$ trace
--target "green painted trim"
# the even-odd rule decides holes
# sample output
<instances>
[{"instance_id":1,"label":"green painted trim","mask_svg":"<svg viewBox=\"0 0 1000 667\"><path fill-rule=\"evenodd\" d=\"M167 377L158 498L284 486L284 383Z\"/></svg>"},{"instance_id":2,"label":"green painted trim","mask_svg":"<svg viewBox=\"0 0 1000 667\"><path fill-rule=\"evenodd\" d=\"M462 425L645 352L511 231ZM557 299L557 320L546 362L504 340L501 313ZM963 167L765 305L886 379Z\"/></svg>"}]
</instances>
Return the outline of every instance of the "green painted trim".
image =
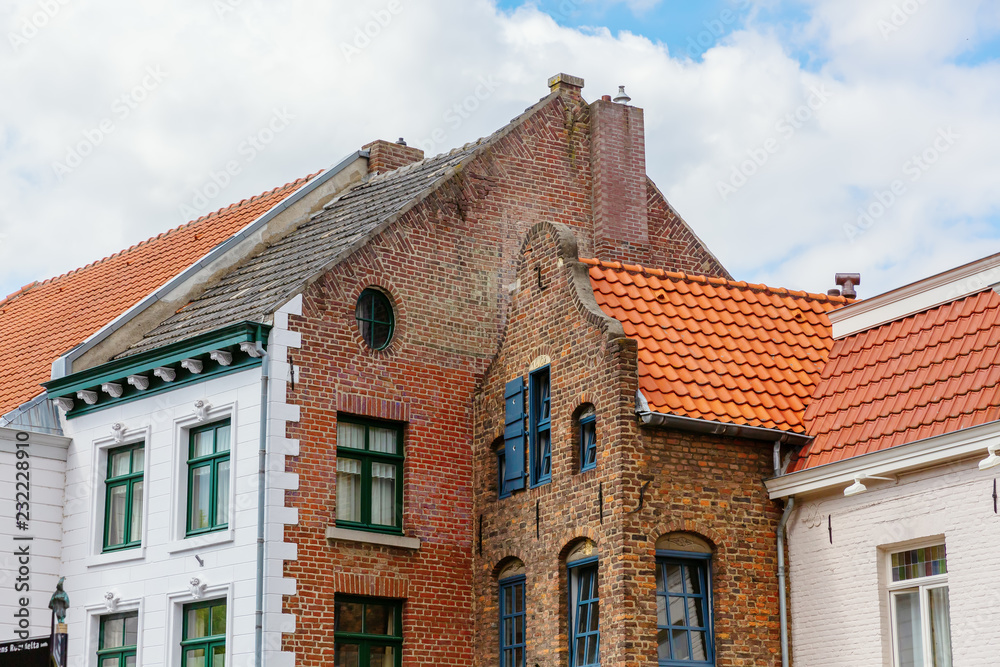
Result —
<instances>
[{"instance_id":1,"label":"green painted trim","mask_svg":"<svg viewBox=\"0 0 1000 667\"><path fill-rule=\"evenodd\" d=\"M226 614L226 623L228 627L228 615L227 600L222 598L184 605L182 612L183 617L182 624L182 636L181 647L182 667L187 667L187 652L191 650L204 649L205 653L205 660L203 664L208 665L212 664L211 658L213 648L222 647L225 652L226 640L225 628L220 635L214 631L211 608L222 606ZM203 637L188 638L188 611L209 607L209 632L213 633Z\"/></svg>"},{"instance_id":2,"label":"green painted trim","mask_svg":"<svg viewBox=\"0 0 1000 667\"><path fill-rule=\"evenodd\" d=\"M403 440L403 426L396 423L342 416L338 420L338 429L340 423L360 425L365 427L364 441L364 450L340 446L338 438L337 456L360 461L362 465L361 476L361 522L337 520L336 526L343 528L401 535L403 531L402 523L403 507L403 475L404 467ZM394 466L396 470L395 483L395 525L373 524L371 518L372 504L371 494L372 484L372 462L386 463ZM396 438L397 455L370 451L370 426L394 430Z\"/></svg>"},{"instance_id":3,"label":"green painted trim","mask_svg":"<svg viewBox=\"0 0 1000 667\"><path fill-rule=\"evenodd\" d=\"M231 421L227 419L189 430L187 505L186 537L218 531L228 528L228 516L224 517L225 521L220 521L220 517L216 515L218 507L219 465L223 463L230 463L233 440ZM208 526L200 528L191 528L193 475L195 470L205 467L209 468L209 493ZM212 453L198 457L194 456L194 446L196 435L209 431L213 431ZM229 449L219 452L218 447L218 430L223 427L230 427ZM230 489L232 484L232 468L230 464ZM227 499L227 509L229 504Z\"/></svg>"},{"instance_id":4,"label":"green painted trim","mask_svg":"<svg viewBox=\"0 0 1000 667\"><path fill-rule=\"evenodd\" d=\"M343 645L357 646L359 655L359 665L371 665L371 658L370 651L372 647L388 646L394 648L394 659L395 667L402 667L402 645L403 641L402 630L402 601L381 598L335 595L334 626L335 653ZM379 606L393 609L394 624L393 635L368 634L364 626L367 616L367 606ZM361 633L344 632L336 630L337 619L336 606L341 603L352 603L364 605L361 615L363 622Z\"/></svg>"},{"instance_id":5,"label":"green painted trim","mask_svg":"<svg viewBox=\"0 0 1000 667\"><path fill-rule=\"evenodd\" d=\"M271 326L250 322L242 322L152 350L110 362L61 378L44 383L49 398L68 397L75 401L75 407L65 414L68 419L123 403L260 365L261 360L240 351L239 344L243 342L258 342L266 346ZM209 359L209 352L213 350L223 350L232 353L233 359L231 366L223 366ZM176 372L176 379L167 383L151 374L156 367L170 367ZM203 361L203 372L197 375L180 367L180 362L190 358ZM100 391L101 384L112 382L122 385L123 395L116 399ZM143 375L149 379L149 388L141 391L126 382L129 375ZM92 406L75 397L79 390L96 391L99 401Z\"/></svg>"},{"instance_id":6,"label":"green painted trim","mask_svg":"<svg viewBox=\"0 0 1000 667\"><path fill-rule=\"evenodd\" d=\"M107 472L106 481L103 553L141 547L141 535L137 538L131 535L135 484L144 482L144 470L134 471L134 451L138 449L144 449L146 443L140 442L107 450ZM125 525L123 533L125 538L122 544L112 545L108 543L109 537L111 506L111 490L122 486L126 486ZM114 454L130 451L128 473L113 478L112 474L112 464ZM143 487L143 497L145 501L145 487Z\"/></svg>"},{"instance_id":7,"label":"green painted trim","mask_svg":"<svg viewBox=\"0 0 1000 667\"><path fill-rule=\"evenodd\" d=\"M138 612L127 612L125 613L113 614L100 617L98 650L97 651L97 663L99 667L103 664L103 661L109 658L117 658L119 667L126 667L126 658L136 656L137 649L137 645L124 645L120 647L104 648L105 632L105 623L112 620L123 619L130 617L134 617L138 618ZM124 627L123 629L123 642L124 640Z\"/></svg>"}]
</instances>

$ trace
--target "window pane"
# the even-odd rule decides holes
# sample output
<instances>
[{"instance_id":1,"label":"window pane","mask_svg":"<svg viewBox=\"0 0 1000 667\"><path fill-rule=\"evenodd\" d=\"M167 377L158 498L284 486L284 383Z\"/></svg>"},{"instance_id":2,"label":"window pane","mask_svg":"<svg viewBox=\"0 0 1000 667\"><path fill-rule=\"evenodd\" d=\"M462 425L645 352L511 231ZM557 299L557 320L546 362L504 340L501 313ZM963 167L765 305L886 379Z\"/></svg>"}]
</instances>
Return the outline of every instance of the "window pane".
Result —
<instances>
[{"instance_id":1,"label":"window pane","mask_svg":"<svg viewBox=\"0 0 1000 667\"><path fill-rule=\"evenodd\" d=\"M335 631L339 632L358 633L362 633L363 604L351 602L335 602Z\"/></svg>"},{"instance_id":2,"label":"window pane","mask_svg":"<svg viewBox=\"0 0 1000 667\"><path fill-rule=\"evenodd\" d=\"M673 594L683 594L683 584L681 566L674 564L666 564L667 578L667 587L669 592Z\"/></svg>"},{"instance_id":3,"label":"window pane","mask_svg":"<svg viewBox=\"0 0 1000 667\"><path fill-rule=\"evenodd\" d=\"M705 627L705 623L703 615L703 608L701 598L687 598L688 614L688 622L690 626L697 627Z\"/></svg>"},{"instance_id":4,"label":"window pane","mask_svg":"<svg viewBox=\"0 0 1000 667\"><path fill-rule=\"evenodd\" d=\"M360 460L339 457L337 463L338 468L336 501L337 507L337 518L340 520L361 522L361 477L362 465Z\"/></svg>"},{"instance_id":5,"label":"window pane","mask_svg":"<svg viewBox=\"0 0 1000 667\"><path fill-rule=\"evenodd\" d=\"M685 575L685 582L686 592L690 594L700 595L701 591L700 578L698 574L697 568L688 565L684 567Z\"/></svg>"},{"instance_id":6,"label":"window pane","mask_svg":"<svg viewBox=\"0 0 1000 667\"><path fill-rule=\"evenodd\" d=\"M918 591L909 592L894 594L895 608L895 622L896 650L900 667L924 667L922 648L920 603Z\"/></svg>"},{"instance_id":7,"label":"window pane","mask_svg":"<svg viewBox=\"0 0 1000 667\"><path fill-rule=\"evenodd\" d=\"M669 634L669 630L665 629L659 629L657 633L658 652L657 656L659 660L665 660L670 659Z\"/></svg>"},{"instance_id":8,"label":"window pane","mask_svg":"<svg viewBox=\"0 0 1000 667\"><path fill-rule=\"evenodd\" d=\"M104 628L103 641L100 648L116 648L124 646L124 618L117 618L115 619L107 619L104 623Z\"/></svg>"},{"instance_id":9,"label":"window pane","mask_svg":"<svg viewBox=\"0 0 1000 667\"><path fill-rule=\"evenodd\" d=\"M125 667L136 667L137 663L136 662L136 656L130 655L125 657Z\"/></svg>"},{"instance_id":10,"label":"window pane","mask_svg":"<svg viewBox=\"0 0 1000 667\"><path fill-rule=\"evenodd\" d=\"M904 581L921 577L938 575L947 573L946 554L945 544L894 553L891 555L892 571L893 582Z\"/></svg>"},{"instance_id":11,"label":"window pane","mask_svg":"<svg viewBox=\"0 0 1000 667\"><path fill-rule=\"evenodd\" d=\"M211 465L205 465L191 469L190 496L190 506L189 525L191 530L195 530L210 527L209 518L209 513L211 505L210 488Z\"/></svg>"},{"instance_id":12,"label":"window pane","mask_svg":"<svg viewBox=\"0 0 1000 667\"><path fill-rule=\"evenodd\" d=\"M206 667L205 650L204 648L199 648L197 649L190 649L185 652L185 667Z\"/></svg>"},{"instance_id":13,"label":"window pane","mask_svg":"<svg viewBox=\"0 0 1000 667\"><path fill-rule=\"evenodd\" d=\"M372 347L377 348L382 348L387 344L390 334L390 328L388 324L381 324L377 323L373 325L372 343Z\"/></svg>"},{"instance_id":14,"label":"window pane","mask_svg":"<svg viewBox=\"0 0 1000 667\"><path fill-rule=\"evenodd\" d=\"M933 654L933 667L952 667L951 639L950 632L949 591L947 587L929 588L928 593L930 621L931 643Z\"/></svg>"},{"instance_id":15,"label":"window pane","mask_svg":"<svg viewBox=\"0 0 1000 667\"><path fill-rule=\"evenodd\" d=\"M676 660L690 660L691 656L688 645L688 631L675 629L670 632L672 632L672 642L674 654L673 658Z\"/></svg>"},{"instance_id":16,"label":"window pane","mask_svg":"<svg viewBox=\"0 0 1000 667\"><path fill-rule=\"evenodd\" d=\"M138 617L137 614L125 617L124 622L124 646L133 646L137 645L137 635Z\"/></svg>"},{"instance_id":17,"label":"window pane","mask_svg":"<svg viewBox=\"0 0 1000 667\"><path fill-rule=\"evenodd\" d=\"M657 625L660 627L664 627L670 625L667 615L667 597L663 595L657 595Z\"/></svg>"},{"instance_id":18,"label":"window pane","mask_svg":"<svg viewBox=\"0 0 1000 667\"><path fill-rule=\"evenodd\" d=\"M395 667L394 655L394 647L380 646L371 646L369 650L370 658L370 667Z\"/></svg>"},{"instance_id":19,"label":"window pane","mask_svg":"<svg viewBox=\"0 0 1000 667\"><path fill-rule=\"evenodd\" d=\"M225 663L225 646L216 646L212 648L213 657L212 660L212 667L224 667Z\"/></svg>"},{"instance_id":20,"label":"window pane","mask_svg":"<svg viewBox=\"0 0 1000 667\"><path fill-rule=\"evenodd\" d=\"M394 609L385 605L373 604L368 604L365 608L365 627L364 631L366 634L383 635L390 635L394 634Z\"/></svg>"},{"instance_id":21,"label":"window pane","mask_svg":"<svg viewBox=\"0 0 1000 667\"><path fill-rule=\"evenodd\" d=\"M231 446L230 443L230 438L231 426L227 424L219 427L215 430L215 451L220 452L229 451Z\"/></svg>"},{"instance_id":22,"label":"window pane","mask_svg":"<svg viewBox=\"0 0 1000 667\"><path fill-rule=\"evenodd\" d=\"M364 449L364 441L365 427L362 425L343 422L338 422L338 447L347 447L357 449Z\"/></svg>"},{"instance_id":23,"label":"window pane","mask_svg":"<svg viewBox=\"0 0 1000 667\"><path fill-rule=\"evenodd\" d=\"M144 448L140 447L132 450L132 472L142 472L144 468Z\"/></svg>"},{"instance_id":24,"label":"window pane","mask_svg":"<svg viewBox=\"0 0 1000 667\"><path fill-rule=\"evenodd\" d=\"M230 460L224 460L217 464L216 496L215 505L216 509L215 518L215 525L224 525L229 523L230 477Z\"/></svg>"},{"instance_id":25,"label":"window pane","mask_svg":"<svg viewBox=\"0 0 1000 667\"><path fill-rule=\"evenodd\" d=\"M130 468L131 453L128 451L123 452L117 451L110 454L111 458L110 477L116 477L129 474Z\"/></svg>"},{"instance_id":26,"label":"window pane","mask_svg":"<svg viewBox=\"0 0 1000 667\"><path fill-rule=\"evenodd\" d=\"M335 650L335 667L360 667L359 662L359 647L350 645L346 646L337 643Z\"/></svg>"},{"instance_id":27,"label":"window pane","mask_svg":"<svg viewBox=\"0 0 1000 667\"><path fill-rule=\"evenodd\" d=\"M514 586L514 605L511 610L516 613L520 613L525 611L524 602L524 584L521 583Z\"/></svg>"},{"instance_id":28,"label":"window pane","mask_svg":"<svg viewBox=\"0 0 1000 667\"><path fill-rule=\"evenodd\" d=\"M370 450L375 452L397 454L397 435L395 430L377 427L369 427L369 444Z\"/></svg>"},{"instance_id":29,"label":"window pane","mask_svg":"<svg viewBox=\"0 0 1000 667\"><path fill-rule=\"evenodd\" d=\"M127 487L124 483L109 489L108 497L108 513L107 546L116 546L124 544L125 540L125 533L127 502Z\"/></svg>"},{"instance_id":30,"label":"window pane","mask_svg":"<svg viewBox=\"0 0 1000 667\"><path fill-rule=\"evenodd\" d=\"M101 660L100 667L119 667L119 661L118 657L106 657Z\"/></svg>"},{"instance_id":31,"label":"window pane","mask_svg":"<svg viewBox=\"0 0 1000 667\"><path fill-rule=\"evenodd\" d=\"M144 482L140 481L133 484L132 489L132 508L130 531L130 541L135 542L141 539Z\"/></svg>"},{"instance_id":32,"label":"window pane","mask_svg":"<svg viewBox=\"0 0 1000 667\"><path fill-rule=\"evenodd\" d=\"M212 635L224 635L226 630L226 620L227 606L224 604L211 607L211 631Z\"/></svg>"},{"instance_id":33,"label":"window pane","mask_svg":"<svg viewBox=\"0 0 1000 667\"><path fill-rule=\"evenodd\" d=\"M211 430L202 431L195 433L192 449L192 458L196 458L209 455L213 453L213 431Z\"/></svg>"},{"instance_id":34,"label":"window pane","mask_svg":"<svg viewBox=\"0 0 1000 667\"><path fill-rule=\"evenodd\" d=\"M687 625L685 616L684 605L684 597L671 597L669 606L670 616L670 625L679 626L683 626Z\"/></svg>"},{"instance_id":35,"label":"window pane","mask_svg":"<svg viewBox=\"0 0 1000 667\"><path fill-rule=\"evenodd\" d=\"M210 636L210 607L200 607L187 610L187 623L185 639L192 639Z\"/></svg>"},{"instance_id":36,"label":"window pane","mask_svg":"<svg viewBox=\"0 0 1000 667\"><path fill-rule=\"evenodd\" d=\"M387 300L373 295L372 304L373 319L377 322L384 323L389 323L391 316L391 310Z\"/></svg>"},{"instance_id":37,"label":"window pane","mask_svg":"<svg viewBox=\"0 0 1000 667\"><path fill-rule=\"evenodd\" d=\"M693 660L699 661L703 661L707 660L707 654L706 633L702 632L694 631L690 633L691 647L692 651L691 655Z\"/></svg>"},{"instance_id":38,"label":"window pane","mask_svg":"<svg viewBox=\"0 0 1000 667\"><path fill-rule=\"evenodd\" d=\"M371 494L371 524L394 526L396 522L395 507L396 485L395 479L396 471L396 465L373 462L371 466L372 473Z\"/></svg>"}]
</instances>

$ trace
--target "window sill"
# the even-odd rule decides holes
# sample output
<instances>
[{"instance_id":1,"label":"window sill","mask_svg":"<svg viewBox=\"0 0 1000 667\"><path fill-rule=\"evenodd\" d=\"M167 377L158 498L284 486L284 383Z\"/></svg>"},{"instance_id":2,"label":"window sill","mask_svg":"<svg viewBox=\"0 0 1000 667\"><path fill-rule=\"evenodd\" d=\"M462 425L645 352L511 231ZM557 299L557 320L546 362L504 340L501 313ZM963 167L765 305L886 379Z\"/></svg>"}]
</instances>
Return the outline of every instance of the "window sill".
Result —
<instances>
[{"instance_id":1,"label":"window sill","mask_svg":"<svg viewBox=\"0 0 1000 667\"><path fill-rule=\"evenodd\" d=\"M145 547L139 547L126 549L93 555L86 559L85 564L87 568L96 567L109 564L114 564L145 559Z\"/></svg>"},{"instance_id":2,"label":"window sill","mask_svg":"<svg viewBox=\"0 0 1000 667\"><path fill-rule=\"evenodd\" d=\"M387 546L411 550L420 550L421 542L419 538L360 530L341 528L334 526L328 526L325 535L328 540L339 541L345 541Z\"/></svg>"},{"instance_id":3,"label":"window sill","mask_svg":"<svg viewBox=\"0 0 1000 667\"><path fill-rule=\"evenodd\" d=\"M234 541L234 531L230 529L192 536L172 543L167 548L167 554L175 554L204 548L232 542Z\"/></svg>"}]
</instances>

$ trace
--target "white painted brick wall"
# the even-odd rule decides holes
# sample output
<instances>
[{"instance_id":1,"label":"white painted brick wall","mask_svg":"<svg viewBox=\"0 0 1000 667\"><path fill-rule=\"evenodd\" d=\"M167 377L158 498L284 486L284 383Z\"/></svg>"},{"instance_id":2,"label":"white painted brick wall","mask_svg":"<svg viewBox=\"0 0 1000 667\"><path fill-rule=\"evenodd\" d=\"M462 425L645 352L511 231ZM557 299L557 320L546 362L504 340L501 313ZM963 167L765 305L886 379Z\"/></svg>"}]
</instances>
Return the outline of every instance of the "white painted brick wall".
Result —
<instances>
[{"instance_id":1,"label":"white painted brick wall","mask_svg":"<svg viewBox=\"0 0 1000 667\"><path fill-rule=\"evenodd\" d=\"M981 472L976 465L981 456L923 472L903 474L898 483L867 480L868 492L847 498L841 487L828 494L801 499L788 525L790 566L793 667L848 667L891 666L888 608L883 554L900 549L890 547L909 541L943 535L947 548L953 657L956 667L993 667L1000 664L1000 623L996 622L1000 608L1000 516L995 514L992 496L994 480L1000 473ZM828 516L832 526L832 545L828 528Z\"/></svg>"}]
</instances>

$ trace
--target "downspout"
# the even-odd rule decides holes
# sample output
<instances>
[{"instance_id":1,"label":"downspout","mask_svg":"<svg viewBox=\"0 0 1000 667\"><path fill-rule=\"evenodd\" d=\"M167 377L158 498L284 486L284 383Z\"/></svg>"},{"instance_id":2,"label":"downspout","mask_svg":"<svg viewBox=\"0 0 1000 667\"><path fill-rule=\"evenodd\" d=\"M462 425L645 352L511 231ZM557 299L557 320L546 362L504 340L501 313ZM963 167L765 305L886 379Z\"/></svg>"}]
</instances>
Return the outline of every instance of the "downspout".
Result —
<instances>
[{"instance_id":1,"label":"downspout","mask_svg":"<svg viewBox=\"0 0 1000 667\"><path fill-rule=\"evenodd\" d=\"M266 481L266 466L268 422L269 374L269 355L259 340L256 344L258 353L261 357L261 395L259 450L257 538L257 555L255 625L255 667L263 667L263 630L265 529Z\"/></svg>"},{"instance_id":2,"label":"downspout","mask_svg":"<svg viewBox=\"0 0 1000 667\"><path fill-rule=\"evenodd\" d=\"M779 602L781 651L782 667L789 667L788 627L787 620L786 585L785 558L785 527L795 503L795 496L789 496L786 503L777 531L778 569Z\"/></svg>"}]
</instances>

